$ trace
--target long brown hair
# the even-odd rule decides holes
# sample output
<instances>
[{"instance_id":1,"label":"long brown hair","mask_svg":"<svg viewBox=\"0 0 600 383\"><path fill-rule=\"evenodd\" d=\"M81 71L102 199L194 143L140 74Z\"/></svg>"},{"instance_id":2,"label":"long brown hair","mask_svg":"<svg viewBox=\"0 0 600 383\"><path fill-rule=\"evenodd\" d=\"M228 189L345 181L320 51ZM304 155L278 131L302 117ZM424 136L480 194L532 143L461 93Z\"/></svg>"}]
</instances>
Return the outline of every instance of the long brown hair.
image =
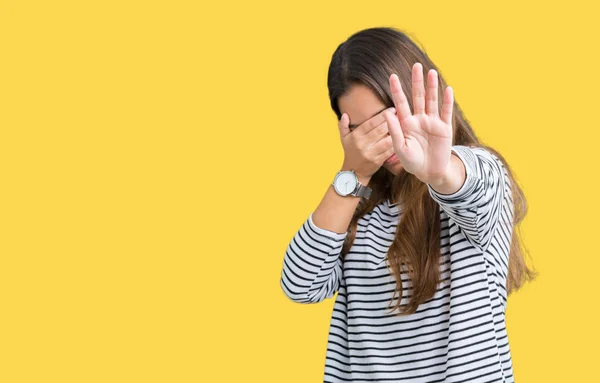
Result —
<instances>
[{"instance_id":1,"label":"long brown hair","mask_svg":"<svg viewBox=\"0 0 600 383\"><path fill-rule=\"evenodd\" d=\"M371 178L369 186L373 191L370 199L360 201L351 221L341 254L342 259L350 249L355 239L359 219L387 199L393 202L401 201L402 211L394 239L388 251L387 263L396 281L396 292L399 296L392 311L398 308L398 315L407 315L415 312L420 304L433 297L440 282L440 216L439 205L430 196L427 185L405 170L396 176L382 166ZM403 89L411 89L413 64L420 61L426 74L431 68L437 71L439 80L438 99L442 100L446 84L440 71L429 58L403 31L390 27L376 27L362 30L352 35L335 50L328 71L328 86L331 105L339 120L341 116L338 104L339 99L353 84L363 84L369 87L388 108L394 106L389 85L389 75L397 73ZM510 178L514 208L513 229L511 241L506 288L508 294L519 289L525 282L534 280L538 273L527 266L522 253L519 226L527 212L527 201L504 157L494 149L480 142L455 100L453 108L453 145L477 146L485 148L497 156L504 164ZM407 267L412 283L413 292L407 304L401 306L402 290L402 268ZM412 92L405 92L412 112Z\"/></svg>"}]
</instances>

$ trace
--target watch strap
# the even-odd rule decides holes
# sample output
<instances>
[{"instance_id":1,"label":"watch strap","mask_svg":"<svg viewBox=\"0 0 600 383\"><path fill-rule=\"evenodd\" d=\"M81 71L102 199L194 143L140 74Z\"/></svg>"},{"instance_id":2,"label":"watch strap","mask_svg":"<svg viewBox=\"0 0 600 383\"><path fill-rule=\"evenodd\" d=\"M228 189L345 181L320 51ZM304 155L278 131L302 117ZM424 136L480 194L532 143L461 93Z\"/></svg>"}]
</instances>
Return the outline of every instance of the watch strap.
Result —
<instances>
[{"instance_id":1,"label":"watch strap","mask_svg":"<svg viewBox=\"0 0 600 383\"><path fill-rule=\"evenodd\" d=\"M370 196L372 192L372 189L366 186L359 182L358 183L357 187L353 195L365 198L365 199L369 199Z\"/></svg>"}]
</instances>

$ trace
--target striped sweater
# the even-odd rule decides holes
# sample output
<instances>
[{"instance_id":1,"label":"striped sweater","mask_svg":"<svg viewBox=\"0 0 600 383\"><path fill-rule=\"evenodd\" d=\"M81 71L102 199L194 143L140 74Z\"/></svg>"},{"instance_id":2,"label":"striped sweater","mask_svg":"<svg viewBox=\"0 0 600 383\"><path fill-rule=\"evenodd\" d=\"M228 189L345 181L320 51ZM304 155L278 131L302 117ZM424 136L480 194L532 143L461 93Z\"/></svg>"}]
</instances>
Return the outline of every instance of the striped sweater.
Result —
<instances>
[{"instance_id":1,"label":"striped sweater","mask_svg":"<svg viewBox=\"0 0 600 383\"><path fill-rule=\"evenodd\" d=\"M416 313L400 317L388 311L396 283L386 264L386 256L402 212L402 204L392 204L387 200L359 219L355 242L342 262L340 254L346 235L320 228L314 224L311 213L290 241L283 259L280 285L287 298L298 303L318 303L337 294L330 322L324 370L324 382L514 382L511 355L505 323L507 270L512 230L513 204L508 173L500 160L485 148L454 145L452 149L466 165L466 180L459 190L449 195L440 194L428 185L430 196L440 205L441 237L440 271L442 279L434 296L420 305ZM403 294L401 304L406 303L412 291L412 284L407 274L402 274Z\"/></svg>"}]
</instances>

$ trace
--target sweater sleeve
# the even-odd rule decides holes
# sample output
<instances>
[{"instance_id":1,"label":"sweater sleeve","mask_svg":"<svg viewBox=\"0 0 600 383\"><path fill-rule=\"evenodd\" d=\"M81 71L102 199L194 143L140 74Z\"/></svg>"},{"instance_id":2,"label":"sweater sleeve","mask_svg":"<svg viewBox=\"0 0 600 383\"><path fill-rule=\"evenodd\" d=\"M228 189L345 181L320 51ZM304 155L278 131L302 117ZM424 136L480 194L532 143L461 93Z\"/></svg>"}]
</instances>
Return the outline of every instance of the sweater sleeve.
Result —
<instances>
[{"instance_id":1,"label":"sweater sleeve","mask_svg":"<svg viewBox=\"0 0 600 383\"><path fill-rule=\"evenodd\" d=\"M294 302L301 303L317 303L333 296L338 290L341 281L342 269L342 263L340 255L345 237L347 233L337 233L316 226L312 219L312 211L307 219L293 237L287 248L284 256L280 284L283 291L288 298Z\"/></svg>"},{"instance_id":2,"label":"sweater sleeve","mask_svg":"<svg viewBox=\"0 0 600 383\"><path fill-rule=\"evenodd\" d=\"M492 153L484 148L478 147L469 147L461 145L453 145L452 150L464 163L466 171L466 178L459 190L452 194L441 194L437 192L428 184L429 192L431 196L455 223L464 234L466 238L472 245L485 252L500 224L512 225L512 222L500 222L503 218L512 220L512 216L502 215L502 210L512 212L512 206L505 206L513 203L510 194L510 181L503 163Z\"/></svg>"}]
</instances>

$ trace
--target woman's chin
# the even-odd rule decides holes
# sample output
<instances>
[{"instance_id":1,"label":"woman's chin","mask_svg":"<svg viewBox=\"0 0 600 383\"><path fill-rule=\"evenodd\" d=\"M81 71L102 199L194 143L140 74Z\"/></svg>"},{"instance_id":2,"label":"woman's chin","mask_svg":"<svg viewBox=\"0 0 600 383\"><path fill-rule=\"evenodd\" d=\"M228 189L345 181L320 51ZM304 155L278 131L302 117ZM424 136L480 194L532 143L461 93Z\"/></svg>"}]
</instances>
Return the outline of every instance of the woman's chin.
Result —
<instances>
[{"instance_id":1,"label":"woman's chin","mask_svg":"<svg viewBox=\"0 0 600 383\"><path fill-rule=\"evenodd\" d=\"M403 170L403 167L400 161L396 161L396 162L389 164L385 164L384 162L383 166L384 168L393 174L396 175L400 174Z\"/></svg>"}]
</instances>

